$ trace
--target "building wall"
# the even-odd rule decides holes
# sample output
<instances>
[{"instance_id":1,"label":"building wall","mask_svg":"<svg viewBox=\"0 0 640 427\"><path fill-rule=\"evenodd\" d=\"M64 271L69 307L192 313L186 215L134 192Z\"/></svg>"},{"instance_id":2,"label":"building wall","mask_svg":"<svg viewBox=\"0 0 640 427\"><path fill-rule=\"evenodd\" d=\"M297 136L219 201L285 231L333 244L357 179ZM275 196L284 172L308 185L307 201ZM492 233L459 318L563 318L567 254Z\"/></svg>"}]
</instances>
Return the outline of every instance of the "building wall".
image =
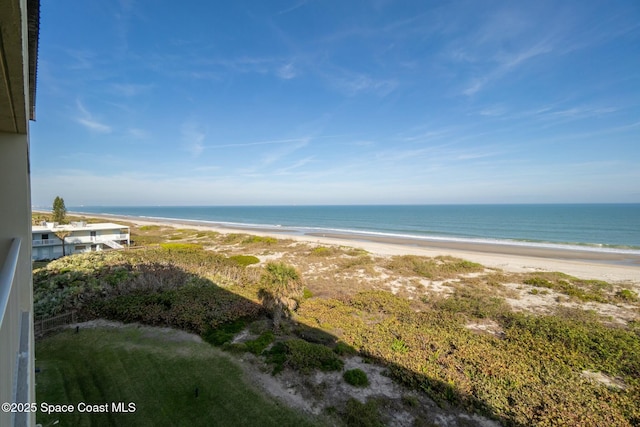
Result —
<instances>
[{"instance_id":1,"label":"building wall","mask_svg":"<svg viewBox=\"0 0 640 427\"><path fill-rule=\"evenodd\" d=\"M65 238L65 255L77 253L106 250L111 250L109 246L102 243L106 240L113 241L119 243L129 244L130 238L129 230L124 227L116 227L112 229L92 230L85 230L81 229L72 231L70 235ZM32 259L36 260L55 259L63 256L62 245L62 240L57 237L53 231L43 232L40 231L32 233L33 250L32 248ZM41 243L44 234L47 238L46 244ZM91 235L92 231L95 232L95 236Z\"/></svg>"},{"instance_id":2,"label":"building wall","mask_svg":"<svg viewBox=\"0 0 640 427\"><path fill-rule=\"evenodd\" d=\"M0 402L12 402L13 378L18 348L20 328L20 312L25 311L32 311L31 241L31 211L28 143L28 136L23 134L14 134L0 133L0 264L3 264L8 252L13 238L20 237L22 241L14 283L12 301L0 328L0 378ZM10 414L0 413L0 426L10 425ZM33 336L30 337L31 358L29 372L33 372ZM30 384L30 394L35 401L34 381L32 377Z\"/></svg>"},{"instance_id":3,"label":"building wall","mask_svg":"<svg viewBox=\"0 0 640 427\"><path fill-rule=\"evenodd\" d=\"M1 319L0 332L0 402L14 402L14 383L18 391L18 402L35 402L34 343L31 262L31 203L29 153L29 119L33 117L31 95L35 96L35 80L39 18L39 0L30 0L28 9L26 0L2 0L0 10L0 61L2 68L0 75L0 265L4 265L14 239L19 238L21 242L16 265L14 279L1 284L0 295L9 297L7 308ZM14 414L0 410L0 426L35 426L35 413Z\"/></svg>"}]
</instances>

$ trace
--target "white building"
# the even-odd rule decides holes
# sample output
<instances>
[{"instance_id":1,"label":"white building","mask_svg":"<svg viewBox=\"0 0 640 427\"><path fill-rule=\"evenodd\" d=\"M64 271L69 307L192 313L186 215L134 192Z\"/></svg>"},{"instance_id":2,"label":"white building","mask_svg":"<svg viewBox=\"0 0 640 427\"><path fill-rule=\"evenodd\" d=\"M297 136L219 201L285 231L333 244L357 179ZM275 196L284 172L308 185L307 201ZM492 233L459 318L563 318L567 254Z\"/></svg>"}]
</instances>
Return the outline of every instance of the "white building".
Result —
<instances>
[{"instance_id":1,"label":"white building","mask_svg":"<svg viewBox=\"0 0 640 427\"><path fill-rule=\"evenodd\" d=\"M29 151L29 120L34 119L39 20L39 0L2 0L0 8L0 198L0 291L0 403L8 402L24 404L35 403L35 386L31 250L31 205ZM0 411L0 426L35 426L35 412Z\"/></svg>"},{"instance_id":2,"label":"white building","mask_svg":"<svg viewBox=\"0 0 640 427\"><path fill-rule=\"evenodd\" d=\"M55 223L45 223L45 225L32 227L32 260L54 259L66 255L85 252L100 251L107 249L121 249L130 244L130 231L128 226L112 223L106 223L88 224L84 222L73 222L67 225L59 225ZM64 238L64 252L63 249L63 240L57 236L63 233L67 235Z\"/></svg>"}]
</instances>

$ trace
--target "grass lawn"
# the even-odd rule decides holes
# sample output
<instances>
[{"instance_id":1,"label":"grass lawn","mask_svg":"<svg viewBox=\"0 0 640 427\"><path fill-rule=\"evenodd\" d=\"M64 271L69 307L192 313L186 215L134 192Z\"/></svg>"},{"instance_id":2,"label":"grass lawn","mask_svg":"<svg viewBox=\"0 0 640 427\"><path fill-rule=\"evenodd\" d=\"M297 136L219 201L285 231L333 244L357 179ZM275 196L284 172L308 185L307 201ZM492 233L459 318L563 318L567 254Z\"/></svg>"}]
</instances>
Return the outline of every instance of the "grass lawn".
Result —
<instances>
[{"instance_id":1,"label":"grass lawn","mask_svg":"<svg viewBox=\"0 0 640 427\"><path fill-rule=\"evenodd\" d=\"M208 344L179 340L173 334L147 328L125 327L123 328L83 329L77 334L72 329L36 342L36 365L40 370L36 377L36 393L39 409L43 402L50 404L72 404L75 408L73 413L37 414L37 422L46 426L59 420L59 425L72 426L261 426L309 426L318 424L258 393L245 383L240 368ZM108 404L109 413L80 413L77 406L81 402L92 404ZM134 413L112 413L111 402L132 402L136 405Z\"/></svg>"}]
</instances>

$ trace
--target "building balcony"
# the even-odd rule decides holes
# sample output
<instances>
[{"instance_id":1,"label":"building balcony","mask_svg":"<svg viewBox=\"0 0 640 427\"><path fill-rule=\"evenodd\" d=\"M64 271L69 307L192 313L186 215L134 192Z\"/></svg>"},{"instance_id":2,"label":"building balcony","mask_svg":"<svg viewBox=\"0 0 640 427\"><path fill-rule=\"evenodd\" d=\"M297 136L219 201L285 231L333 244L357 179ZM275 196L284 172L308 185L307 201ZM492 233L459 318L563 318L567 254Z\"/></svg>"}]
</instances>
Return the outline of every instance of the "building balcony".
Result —
<instances>
[{"instance_id":1,"label":"building balcony","mask_svg":"<svg viewBox=\"0 0 640 427\"><path fill-rule=\"evenodd\" d=\"M32 246L36 246L51 245L61 244L61 241L58 239L42 239L38 240L32 240Z\"/></svg>"},{"instance_id":2,"label":"building balcony","mask_svg":"<svg viewBox=\"0 0 640 427\"><path fill-rule=\"evenodd\" d=\"M120 241L129 240L130 236L127 234L107 234L99 236L69 236L65 238L65 244L92 244L103 243L106 241ZM32 247L62 245L62 240L56 238L54 239L40 239L32 240Z\"/></svg>"},{"instance_id":3,"label":"building balcony","mask_svg":"<svg viewBox=\"0 0 640 427\"><path fill-rule=\"evenodd\" d=\"M21 238L14 238L4 260L0 260L0 348L4 350L0 353L0 369L7 381L3 381L0 391L0 398L3 402L30 403L30 392L34 380L32 367L30 363L32 359L32 338L31 310L24 310L24 304L19 303L25 286L31 287L31 281L21 281L17 272L20 265L25 262L20 257ZM12 414L5 411L0 415L0 425L15 426L26 426L31 424L32 416L26 412Z\"/></svg>"}]
</instances>

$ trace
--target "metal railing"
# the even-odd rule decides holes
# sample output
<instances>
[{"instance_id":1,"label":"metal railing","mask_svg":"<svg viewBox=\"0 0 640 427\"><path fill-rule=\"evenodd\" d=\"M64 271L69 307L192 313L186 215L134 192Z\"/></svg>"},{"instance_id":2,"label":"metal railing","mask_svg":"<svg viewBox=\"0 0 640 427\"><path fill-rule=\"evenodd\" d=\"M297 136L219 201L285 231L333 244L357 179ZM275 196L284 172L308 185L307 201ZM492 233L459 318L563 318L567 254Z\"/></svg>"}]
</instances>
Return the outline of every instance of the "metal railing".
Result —
<instances>
[{"instance_id":1,"label":"metal railing","mask_svg":"<svg viewBox=\"0 0 640 427\"><path fill-rule=\"evenodd\" d=\"M50 245L61 244L61 241L58 239L35 239L37 240L32 240L32 245L35 246Z\"/></svg>"},{"instance_id":2,"label":"metal railing","mask_svg":"<svg viewBox=\"0 0 640 427\"><path fill-rule=\"evenodd\" d=\"M65 238L65 244L80 244L103 243L106 241L118 241L129 240L129 235L125 234L110 234L112 235L90 236L69 236ZM62 245L62 239L40 239L32 240L32 246L57 245Z\"/></svg>"},{"instance_id":3,"label":"metal railing","mask_svg":"<svg viewBox=\"0 0 640 427\"><path fill-rule=\"evenodd\" d=\"M72 324L77 322L76 311L72 311L50 317L42 318L38 318L34 320L34 334L39 337L44 335L46 333L57 329L67 325Z\"/></svg>"},{"instance_id":4,"label":"metal railing","mask_svg":"<svg viewBox=\"0 0 640 427\"><path fill-rule=\"evenodd\" d=\"M20 251L22 238L14 238L0 270L0 347L3 370L2 375L4 383L5 377L8 382L2 385L2 394L5 402L9 401L19 404L28 404L32 401L31 390L33 383L33 376L32 365L33 355L31 345L31 310L24 311L20 304L20 295L24 290L23 286L32 284L30 283L21 283L22 278L18 275L17 269L21 266ZM6 425L26 427L32 423L33 418L28 412L12 413L10 418L4 416L0 424ZM13 368L7 369L7 361ZM7 384L11 384L11 389L5 388Z\"/></svg>"}]
</instances>

